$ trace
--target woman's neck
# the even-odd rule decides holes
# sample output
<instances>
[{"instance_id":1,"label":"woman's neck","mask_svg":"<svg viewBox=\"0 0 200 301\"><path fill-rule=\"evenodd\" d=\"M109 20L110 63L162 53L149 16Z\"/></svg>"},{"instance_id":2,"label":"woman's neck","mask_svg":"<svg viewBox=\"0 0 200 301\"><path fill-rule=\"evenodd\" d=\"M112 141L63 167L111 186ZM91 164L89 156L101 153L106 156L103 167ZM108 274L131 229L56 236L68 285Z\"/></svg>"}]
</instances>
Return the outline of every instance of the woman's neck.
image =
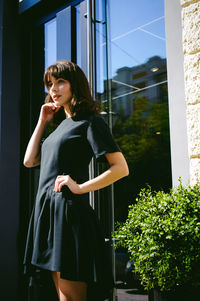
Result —
<instances>
[{"instance_id":1,"label":"woman's neck","mask_svg":"<svg viewBox=\"0 0 200 301\"><path fill-rule=\"evenodd\" d=\"M64 107L64 111L65 111L66 118L68 118L72 117L72 115L70 111L69 107Z\"/></svg>"}]
</instances>

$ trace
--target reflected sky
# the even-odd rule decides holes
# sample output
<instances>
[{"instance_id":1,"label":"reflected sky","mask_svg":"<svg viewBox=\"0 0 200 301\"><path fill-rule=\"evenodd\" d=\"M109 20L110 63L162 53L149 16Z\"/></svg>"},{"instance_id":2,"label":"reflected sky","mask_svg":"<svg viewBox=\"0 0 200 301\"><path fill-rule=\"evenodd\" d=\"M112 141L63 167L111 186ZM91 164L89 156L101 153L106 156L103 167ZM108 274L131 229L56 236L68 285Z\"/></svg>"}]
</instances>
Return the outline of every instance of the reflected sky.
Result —
<instances>
[{"instance_id":1,"label":"reflected sky","mask_svg":"<svg viewBox=\"0 0 200 301\"><path fill-rule=\"evenodd\" d=\"M57 54L56 47L56 18L55 18L50 21L46 23L45 24L45 71L47 67L55 63L56 61Z\"/></svg>"},{"instance_id":2,"label":"reflected sky","mask_svg":"<svg viewBox=\"0 0 200 301\"><path fill-rule=\"evenodd\" d=\"M147 62L148 59L154 56L166 57L164 6L164 0L124 0L122 5L122 0L109 0L110 29L111 53L111 70L112 78L115 76L118 69L126 66L131 67L138 66ZM97 88L98 92L103 92L104 88L104 81L106 77L104 65L105 41L105 23L96 23L97 47L98 64L98 75ZM56 18L45 24L45 69L56 61ZM80 6L76 5L77 47L77 62L81 67L81 63L80 14ZM104 21L104 17L101 12L103 11L102 6L102 2L98 0L98 20Z\"/></svg>"},{"instance_id":3,"label":"reflected sky","mask_svg":"<svg viewBox=\"0 0 200 301\"><path fill-rule=\"evenodd\" d=\"M132 67L144 63L151 57L157 55L163 58L166 58L165 39L165 31L164 8L164 1L158 0L127 0L123 1L123 6L121 0L110 0L110 20L111 42L112 72L113 77L117 69L125 66Z\"/></svg>"},{"instance_id":4,"label":"reflected sky","mask_svg":"<svg viewBox=\"0 0 200 301\"><path fill-rule=\"evenodd\" d=\"M81 65L81 50L82 52L81 45L81 32L80 15L80 4L79 4L75 6L76 10L76 31L77 29L76 36L76 45L77 45L76 50L76 54L77 62L76 62L80 67Z\"/></svg>"}]
</instances>

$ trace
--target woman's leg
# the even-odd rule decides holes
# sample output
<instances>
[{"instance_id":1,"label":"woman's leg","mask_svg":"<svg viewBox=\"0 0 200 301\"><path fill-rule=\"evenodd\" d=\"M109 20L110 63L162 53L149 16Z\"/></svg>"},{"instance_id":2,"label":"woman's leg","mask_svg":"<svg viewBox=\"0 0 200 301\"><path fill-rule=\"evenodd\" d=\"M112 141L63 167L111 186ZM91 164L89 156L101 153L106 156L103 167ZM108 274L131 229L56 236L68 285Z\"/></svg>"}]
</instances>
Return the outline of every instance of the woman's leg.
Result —
<instances>
[{"instance_id":1,"label":"woman's leg","mask_svg":"<svg viewBox=\"0 0 200 301\"><path fill-rule=\"evenodd\" d=\"M85 282L71 281L60 278L60 272L52 272L53 279L58 293L59 299L61 301L86 301L87 289L87 285ZM57 275L57 279L56 277Z\"/></svg>"},{"instance_id":2,"label":"woman's leg","mask_svg":"<svg viewBox=\"0 0 200 301\"><path fill-rule=\"evenodd\" d=\"M59 294L60 296L58 285L58 281L57 272L55 271L50 272L52 273L52 276L56 289L59 299L60 299L60 297Z\"/></svg>"}]
</instances>

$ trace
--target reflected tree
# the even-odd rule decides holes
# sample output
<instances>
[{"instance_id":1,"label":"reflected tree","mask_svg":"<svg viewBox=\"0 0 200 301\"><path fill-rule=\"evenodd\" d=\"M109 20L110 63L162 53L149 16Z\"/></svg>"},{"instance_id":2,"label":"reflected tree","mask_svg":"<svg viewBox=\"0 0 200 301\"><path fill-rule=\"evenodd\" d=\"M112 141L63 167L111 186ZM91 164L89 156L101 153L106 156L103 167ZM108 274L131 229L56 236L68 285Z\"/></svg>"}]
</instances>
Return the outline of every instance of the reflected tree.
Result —
<instances>
[{"instance_id":1,"label":"reflected tree","mask_svg":"<svg viewBox=\"0 0 200 301\"><path fill-rule=\"evenodd\" d=\"M115 221L121 221L126 219L127 215L128 205L134 203L135 199L141 188L150 185L155 190L163 189L166 192L171 186L171 168L170 149L169 126L168 104L166 101L162 103L155 102L153 103L149 102L147 98L142 97L138 97L133 100L134 106L134 110L128 117L123 114L122 110L120 110L118 120L113 128L113 134L123 153L128 163L130 172L129 177L123 179L115 184L115 203L116 201Z\"/></svg>"}]
</instances>

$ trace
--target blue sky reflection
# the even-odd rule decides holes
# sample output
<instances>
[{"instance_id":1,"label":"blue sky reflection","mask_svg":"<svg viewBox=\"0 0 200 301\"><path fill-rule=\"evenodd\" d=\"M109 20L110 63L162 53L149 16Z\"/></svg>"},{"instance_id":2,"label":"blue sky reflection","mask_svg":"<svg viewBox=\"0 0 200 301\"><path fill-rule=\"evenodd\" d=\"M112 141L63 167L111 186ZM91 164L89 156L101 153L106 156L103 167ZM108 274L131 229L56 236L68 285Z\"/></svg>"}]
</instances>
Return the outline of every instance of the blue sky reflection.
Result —
<instances>
[{"instance_id":1,"label":"blue sky reflection","mask_svg":"<svg viewBox=\"0 0 200 301\"><path fill-rule=\"evenodd\" d=\"M164 58L166 57L165 40L165 31L164 8L164 1L158 0L127 0L123 1L123 6L121 0L110 0L110 14L111 46L112 68L113 77L117 69L125 66L132 67L144 63L151 57L156 55Z\"/></svg>"}]
</instances>

